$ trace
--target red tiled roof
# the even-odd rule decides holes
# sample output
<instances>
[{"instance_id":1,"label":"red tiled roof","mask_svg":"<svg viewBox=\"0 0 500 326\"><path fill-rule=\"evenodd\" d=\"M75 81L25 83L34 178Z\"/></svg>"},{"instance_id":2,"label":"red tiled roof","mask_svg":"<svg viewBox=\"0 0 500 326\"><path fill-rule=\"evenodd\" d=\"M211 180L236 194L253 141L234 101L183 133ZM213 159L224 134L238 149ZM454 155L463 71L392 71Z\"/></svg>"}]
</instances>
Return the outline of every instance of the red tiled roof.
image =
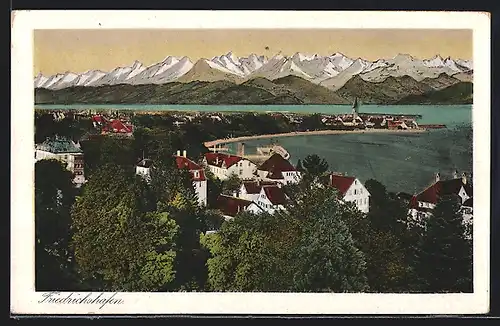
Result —
<instances>
[{"instance_id":1,"label":"red tiled roof","mask_svg":"<svg viewBox=\"0 0 500 326\"><path fill-rule=\"evenodd\" d=\"M191 173L192 177L194 181L202 181L206 180L205 174L203 169L197 164L191 160L185 157L181 156L176 156L176 164L179 169L183 169L184 168L188 169ZM197 178L196 175L195 171L199 172Z\"/></svg>"},{"instance_id":2,"label":"red tiled roof","mask_svg":"<svg viewBox=\"0 0 500 326\"><path fill-rule=\"evenodd\" d=\"M92 121L99 122L97 123L101 123L106 120L101 116L97 115L98 116L93 116L92 119Z\"/></svg>"},{"instance_id":3,"label":"red tiled roof","mask_svg":"<svg viewBox=\"0 0 500 326\"><path fill-rule=\"evenodd\" d=\"M240 212L245 210L252 202L250 201L235 197L223 195L219 195L216 202L216 208L223 212L224 215L230 216L234 217L236 215Z\"/></svg>"},{"instance_id":4,"label":"red tiled roof","mask_svg":"<svg viewBox=\"0 0 500 326\"><path fill-rule=\"evenodd\" d=\"M224 162L225 167L228 168L235 164L243 159L243 158L238 156L226 154L218 153L206 153L205 156L206 159L208 164L211 165L215 166L222 167L222 166ZM218 165L217 162L217 158L218 160Z\"/></svg>"},{"instance_id":5,"label":"red tiled roof","mask_svg":"<svg viewBox=\"0 0 500 326\"><path fill-rule=\"evenodd\" d=\"M259 182L255 181L246 181L242 182L242 184L245 188L247 193L250 194L256 194L260 193L262 186L276 185L276 182L262 181Z\"/></svg>"},{"instance_id":6,"label":"red tiled roof","mask_svg":"<svg viewBox=\"0 0 500 326\"><path fill-rule=\"evenodd\" d=\"M115 119L109 123L109 127L113 132L124 133L132 133L132 126L130 125L125 125L122 121Z\"/></svg>"},{"instance_id":7,"label":"red tiled roof","mask_svg":"<svg viewBox=\"0 0 500 326\"><path fill-rule=\"evenodd\" d=\"M286 197L284 192L283 189L277 186L264 186L263 188L266 195L269 200L270 200L272 204L277 205L284 205L286 202Z\"/></svg>"},{"instance_id":8,"label":"red tiled roof","mask_svg":"<svg viewBox=\"0 0 500 326\"><path fill-rule=\"evenodd\" d=\"M343 195L345 195L347 191L353 183L355 179L355 177L341 176L339 175L331 174L330 181L330 185L334 187L339 190L339 192Z\"/></svg>"},{"instance_id":9,"label":"red tiled roof","mask_svg":"<svg viewBox=\"0 0 500 326\"><path fill-rule=\"evenodd\" d=\"M275 153L269 158L264 162L262 164L259 168L259 170L264 171L272 172L274 175L274 173L283 172L296 171L296 169L289 161L285 159L279 154Z\"/></svg>"},{"instance_id":10,"label":"red tiled roof","mask_svg":"<svg viewBox=\"0 0 500 326\"><path fill-rule=\"evenodd\" d=\"M420 193L415 197L418 201L436 204L440 197L450 195L458 195L462 186L468 195L472 198L472 188L464 184L463 183L461 178L457 179L443 180L436 182Z\"/></svg>"}]
</instances>

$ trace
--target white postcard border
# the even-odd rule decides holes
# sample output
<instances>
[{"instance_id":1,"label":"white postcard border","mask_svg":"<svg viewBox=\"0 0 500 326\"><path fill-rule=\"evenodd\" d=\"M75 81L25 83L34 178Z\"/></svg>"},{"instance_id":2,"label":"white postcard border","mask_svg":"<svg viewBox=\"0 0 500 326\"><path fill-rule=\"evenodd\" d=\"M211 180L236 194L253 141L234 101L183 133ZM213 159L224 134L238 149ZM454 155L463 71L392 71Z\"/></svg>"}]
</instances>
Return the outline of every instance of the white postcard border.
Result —
<instances>
[{"instance_id":1,"label":"white postcard border","mask_svg":"<svg viewBox=\"0 0 500 326\"><path fill-rule=\"evenodd\" d=\"M489 277L490 197L490 18L488 13L458 12L367 12L219 11L18 11L12 14L11 73L12 86L11 123L11 313L26 314L283 314L461 314L486 313L489 309ZM110 29L115 28L143 29L152 28L399 28L440 29L473 29L474 92L473 128L474 213L474 294L338 294L226 293L117 293L114 298L123 300L123 304L90 305L74 304L44 304L42 293L34 291L34 205L33 182L34 178L33 137L34 118L33 69L33 29ZM106 293L102 296L110 297L113 293ZM73 296L85 296L83 292ZM100 293L91 293L95 297Z\"/></svg>"}]
</instances>

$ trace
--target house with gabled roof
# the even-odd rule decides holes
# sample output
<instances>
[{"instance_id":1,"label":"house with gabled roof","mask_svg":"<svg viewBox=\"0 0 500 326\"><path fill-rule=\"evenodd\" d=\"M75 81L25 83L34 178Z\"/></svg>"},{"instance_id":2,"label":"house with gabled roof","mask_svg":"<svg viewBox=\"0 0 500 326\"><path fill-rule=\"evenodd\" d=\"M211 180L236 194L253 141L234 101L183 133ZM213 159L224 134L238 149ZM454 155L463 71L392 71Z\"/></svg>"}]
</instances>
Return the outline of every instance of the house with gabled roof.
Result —
<instances>
[{"instance_id":1,"label":"house with gabled roof","mask_svg":"<svg viewBox=\"0 0 500 326\"><path fill-rule=\"evenodd\" d=\"M199 204L202 206L206 206L207 202L207 181L204 169L198 164L188 158L185 149L182 154L178 150L176 155L174 155L175 161L177 168L182 169L187 169L191 175L191 180L192 180L194 189L198 199ZM136 174L140 175L144 178L149 182L151 179L150 170L154 163L151 159L142 159L136 166Z\"/></svg>"},{"instance_id":2,"label":"house with gabled roof","mask_svg":"<svg viewBox=\"0 0 500 326\"><path fill-rule=\"evenodd\" d=\"M252 179L257 168L256 164L249 160L243 157L229 154L221 153L206 153L203 159L203 163L215 176L221 180L227 179L230 175L234 174L238 176L240 179L245 180Z\"/></svg>"},{"instance_id":3,"label":"house with gabled roof","mask_svg":"<svg viewBox=\"0 0 500 326\"><path fill-rule=\"evenodd\" d=\"M248 180L250 181L243 181L238 192L238 197L248 200L253 201L257 201L260 194L263 186L278 185L278 183L274 181Z\"/></svg>"},{"instance_id":4,"label":"house with gabled roof","mask_svg":"<svg viewBox=\"0 0 500 326\"><path fill-rule=\"evenodd\" d=\"M467 180L466 174L464 172L460 178L456 170L452 179L442 180L439 173L435 174L435 179L433 183L425 189L411 198L409 212L412 217L419 220L432 216L432 212L435 207L441 198L445 196L456 196L459 200L461 204L461 211L464 218L464 222L468 222L472 221L473 211L473 187Z\"/></svg>"},{"instance_id":5,"label":"house with gabled roof","mask_svg":"<svg viewBox=\"0 0 500 326\"><path fill-rule=\"evenodd\" d=\"M361 212L365 213L369 213L370 194L363 184L355 177L349 176L345 176L340 174L334 173L330 173L328 183L328 185L337 189L342 200L342 201L355 203L357 207Z\"/></svg>"},{"instance_id":6,"label":"house with gabled roof","mask_svg":"<svg viewBox=\"0 0 500 326\"><path fill-rule=\"evenodd\" d=\"M56 137L46 139L43 143L35 145L35 161L46 159L55 159L64 163L67 169L73 173L73 182L75 186L79 187L86 182L84 175L84 156L83 152L77 144L70 139L64 137L54 136Z\"/></svg>"},{"instance_id":7,"label":"house with gabled roof","mask_svg":"<svg viewBox=\"0 0 500 326\"><path fill-rule=\"evenodd\" d=\"M215 208L221 212L225 220L230 220L237 216L241 212L247 211L249 206L254 203L245 199L227 195L222 194L218 196L216 203Z\"/></svg>"},{"instance_id":8,"label":"house with gabled roof","mask_svg":"<svg viewBox=\"0 0 500 326\"><path fill-rule=\"evenodd\" d=\"M287 197L280 183L276 185L266 185L262 186L256 200L248 207L248 211L257 214L264 212L266 212L270 214L274 214L277 210L284 210L287 201Z\"/></svg>"},{"instance_id":9,"label":"house with gabled roof","mask_svg":"<svg viewBox=\"0 0 500 326\"><path fill-rule=\"evenodd\" d=\"M287 184L298 183L301 178L301 173L287 160L280 155L275 153L260 165L257 169L257 175L261 180L266 181L272 181L281 183L286 185Z\"/></svg>"}]
</instances>

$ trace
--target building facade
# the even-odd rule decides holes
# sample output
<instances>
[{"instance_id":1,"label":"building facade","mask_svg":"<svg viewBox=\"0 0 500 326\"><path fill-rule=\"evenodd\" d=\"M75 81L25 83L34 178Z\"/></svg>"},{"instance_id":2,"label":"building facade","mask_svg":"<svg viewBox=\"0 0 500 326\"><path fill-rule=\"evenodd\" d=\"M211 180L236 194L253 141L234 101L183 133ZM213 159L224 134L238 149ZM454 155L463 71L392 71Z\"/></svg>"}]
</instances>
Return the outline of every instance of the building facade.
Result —
<instances>
[{"instance_id":1,"label":"building facade","mask_svg":"<svg viewBox=\"0 0 500 326\"><path fill-rule=\"evenodd\" d=\"M289 184L298 183L301 179L301 173L287 160L280 155L275 153L260 165L257 170L257 175L260 180L265 181L274 182L278 182L282 184Z\"/></svg>"},{"instance_id":2,"label":"building facade","mask_svg":"<svg viewBox=\"0 0 500 326\"><path fill-rule=\"evenodd\" d=\"M245 158L238 156L220 153L206 153L203 160L203 164L218 178L221 180L225 180L233 174L237 176L243 180L248 180L253 178L256 176L254 174L257 168L256 164Z\"/></svg>"},{"instance_id":3,"label":"building facade","mask_svg":"<svg viewBox=\"0 0 500 326\"><path fill-rule=\"evenodd\" d=\"M442 180L439 172L435 176L434 183L418 194L412 197L410 201L410 206L409 213L415 220L421 220L432 216L432 212L435 207L441 198L445 196L456 196L460 203L461 204L460 211L463 215L464 223L471 223L473 215L473 190L472 185L468 182L466 174L464 172L460 178L457 172L455 172L452 179Z\"/></svg>"},{"instance_id":4,"label":"building facade","mask_svg":"<svg viewBox=\"0 0 500 326\"><path fill-rule=\"evenodd\" d=\"M78 188L85 183L84 166L84 155L82 150L72 141L63 137L55 137L55 138L47 140L40 144L35 144L35 162L44 159L54 159L60 161L65 164L67 169L73 173L73 182Z\"/></svg>"},{"instance_id":5,"label":"building facade","mask_svg":"<svg viewBox=\"0 0 500 326\"><path fill-rule=\"evenodd\" d=\"M338 190L342 200L346 202L351 202L355 203L357 207L361 212L365 213L369 213L370 198L370 194L363 184L355 177L345 176L331 173L329 177L329 185L337 189Z\"/></svg>"}]
</instances>

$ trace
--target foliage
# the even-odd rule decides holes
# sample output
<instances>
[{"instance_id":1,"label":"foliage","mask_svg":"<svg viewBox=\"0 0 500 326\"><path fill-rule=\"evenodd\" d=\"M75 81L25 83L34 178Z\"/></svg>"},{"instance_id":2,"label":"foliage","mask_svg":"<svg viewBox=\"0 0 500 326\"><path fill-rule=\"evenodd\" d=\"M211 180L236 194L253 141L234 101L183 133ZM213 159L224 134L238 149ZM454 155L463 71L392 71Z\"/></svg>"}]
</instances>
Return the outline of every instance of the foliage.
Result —
<instances>
[{"instance_id":1,"label":"foliage","mask_svg":"<svg viewBox=\"0 0 500 326\"><path fill-rule=\"evenodd\" d=\"M344 207L337 199L337 193L329 189L321 189L316 188L294 199L298 202L290 205L286 211L279 211L272 215L264 213L256 215L247 212L241 213L233 220L224 223L218 233L206 237L203 242L210 250L212 257L208 259L209 281L212 290L219 291L332 291L336 292L363 291L367 287L363 254L356 248L348 227L344 220ZM300 209L309 205L316 207L312 210Z\"/></svg>"},{"instance_id":2,"label":"foliage","mask_svg":"<svg viewBox=\"0 0 500 326\"><path fill-rule=\"evenodd\" d=\"M107 164L90 177L81 197L77 199L72 211L73 221L73 240L76 260L83 279L102 280L99 289L114 291L153 291L162 289L174 279L173 260L175 256L174 240L179 226L163 211L148 211L148 206L143 197L145 185L141 178L135 176L133 172L116 165Z\"/></svg>"},{"instance_id":3,"label":"foliage","mask_svg":"<svg viewBox=\"0 0 500 326\"><path fill-rule=\"evenodd\" d=\"M357 236L361 247L366 256L367 262L367 273L372 292L403 292L413 290L410 285L414 276L412 265L414 250L413 242L418 233L412 234L416 229L410 228L407 222L408 209L404 203L387 192L386 187L376 180L366 180L365 186L370 194L370 209L364 224L365 233Z\"/></svg>"},{"instance_id":4,"label":"foliage","mask_svg":"<svg viewBox=\"0 0 500 326\"><path fill-rule=\"evenodd\" d=\"M324 158L320 158L318 155L314 154L313 155L309 155L304 158L302 165L304 172L304 178L311 180L309 181L316 180L325 174L328 170L328 163Z\"/></svg>"},{"instance_id":5,"label":"foliage","mask_svg":"<svg viewBox=\"0 0 500 326\"><path fill-rule=\"evenodd\" d=\"M233 173L228 177L228 178L223 181L222 186L222 193L227 195L231 195L235 192L238 192L241 186L242 182L242 181L238 176L237 174Z\"/></svg>"},{"instance_id":6,"label":"foliage","mask_svg":"<svg viewBox=\"0 0 500 326\"><path fill-rule=\"evenodd\" d=\"M418 261L417 270L423 292L472 292L472 241L466 237L466 229L463 223L463 218L460 212L460 204L455 197L448 196L440 199L433 211L433 215L428 220L426 224L426 231L422 238L417 256Z\"/></svg>"},{"instance_id":7,"label":"foliage","mask_svg":"<svg viewBox=\"0 0 500 326\"><path fill-rule=\"evenodd\" d=\"M71 221L70 210L74 201L75 193L72 183L72 176L62 163L56 160L42 160L35 163L35 224L36 252L35 256L36 266L36 287L37 291L60 290L71 288L75 289L76 283L72 261L73 253L69 246Z\"/></svg>"},{"instance_id":8,"label":"foliage","mask_svg":"<svg viewBox=\"0 0 500 326\"><path fill-rule=\"evenodd\" d=\"M207 206L210 208L214 208L216 204L218 196L222 193L223 186L223 182L215 176L212 172L207 169L205 171L205 176L207 180Z\"/></svg>"},{"instance_id":9,"label":"foliage","mask_svg":"<svg viewBox=\"0 0 500 326\"><path fill-rule=\"evenodd\" d=\"M245 211L233 220L224 222L218 233L207 235L201 240L204 246L210 250L211 256L207 261L208 269L209 290L218 291L282 291L291 290L292 267L290 263L291 255L294 242L294 233L289 233L297 227L295 220L278 215L261 214L255 215Z\"/></svg>"}]
</instances>

